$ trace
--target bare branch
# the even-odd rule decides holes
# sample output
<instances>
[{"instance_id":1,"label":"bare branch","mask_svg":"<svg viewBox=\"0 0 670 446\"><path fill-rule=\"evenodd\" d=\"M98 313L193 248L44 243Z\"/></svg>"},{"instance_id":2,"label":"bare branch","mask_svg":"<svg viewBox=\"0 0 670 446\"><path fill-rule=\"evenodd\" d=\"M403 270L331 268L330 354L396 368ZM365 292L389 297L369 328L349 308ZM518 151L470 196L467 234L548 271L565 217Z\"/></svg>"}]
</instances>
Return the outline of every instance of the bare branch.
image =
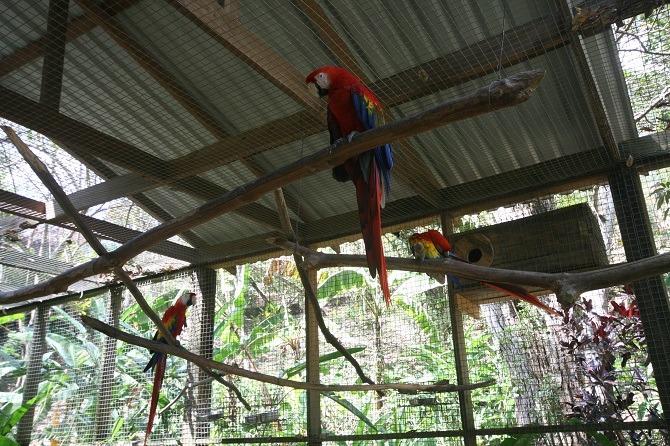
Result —
<instances>
[{"instance_id":1,"label":"bare branch","mask_svg":"<svg viewBox=\"0 0 670 446\"><path fill-rule=\"evenodd\" d=\"M316 321L326 341L332 345L337 351L341 353L354 368L357 374L363 382L370 384L375 384L373 380L366 375L363 369L358 362L340 342L334 334L327 328L318 300L309 280L306 268L302 266L303 260L301 256L296 252L294 252L294 260L307 297L314 309ZM290 223L288 211L284 199L282 189L277 189L275 192L275 199L282 226L288 238L296 242L296 236Z\"/></svg>"},{"instance_id":2,"label":"bare branch","mask_svg":"<svg viewBox=\"0 0 670 446\"><path fill-rule=\"evenodd\" d=\"M136 336L117 329L96 319L82 314L80 317L82 322L93 329L106 335L130 344L156 351L180 357L201 367L217 370L225 373L275 385L305 390L330 391L374 391L385 390L439 392L454 392L491 386L495 383L493 379L477 383L461 386L448 383L430 384L431 385L395 383L367 385L327 385L296 381L281 378L266 374L253 372L245 369L221 363L195 354L180 346L174 346Z\"/></svg>"},{"instance_id":3,"label":"bare branch","mask_svg":"<svg viewBox=\"0 0 670 446\"><path fill-rule=\"evenodd\" d=\"M387 269L422 272L439 272L473 280L492 282L499 282L538 287L553 291L561 304L568 307L573 305L583 292L632 283L636 281L670 271L670 253L665 253L637 261L614 265L593 271L574 273L544 273L528 271L519 271L478 266L449 259L427 259L420 263L413 259L386 257ZM318 268L344 266L367 267L365 256L357 255L325 254L279 238L268 239L268 243L299 254L304 257L302 266L306 268Z\"/></svg>"}]
</instances>

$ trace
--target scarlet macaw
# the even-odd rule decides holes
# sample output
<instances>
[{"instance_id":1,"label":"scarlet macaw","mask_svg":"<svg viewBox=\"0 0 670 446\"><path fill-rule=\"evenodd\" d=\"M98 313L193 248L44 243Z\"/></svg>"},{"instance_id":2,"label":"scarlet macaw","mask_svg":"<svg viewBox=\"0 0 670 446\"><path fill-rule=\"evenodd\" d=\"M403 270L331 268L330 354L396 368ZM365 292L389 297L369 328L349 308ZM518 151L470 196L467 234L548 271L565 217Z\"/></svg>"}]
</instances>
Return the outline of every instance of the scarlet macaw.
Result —
<instances>
[{"instance_id":1,"label":"scarlet macaw","mask_svg":"<svg viewBox=\"0 0 670 446\"><path fill-rule=\"evenodd\" d=\"M144 446L146 446L147 441L151 432L158 402L160 390L162 385L166 367L166 354L160 352L150 351L152 357L146 366L143 371L146 372L155 368L154 379L150 408L149 418L145 434ZM194 303L195 293L185 293L178 298L174 304L167 309L161 321L170 332L175 339L186 325L186 309ZM154 335L153 340L165 343L168 343L158 330Z\"/></svg>"},{"instance_id":2,"label":"scarlet macaw","mask_svg":"<svg viewBox=\"0 0 670 446\"><path fill-rule=\"evenodd\" d=\"M392 151L388 143L347 159L343 164L332 169L333 178L341 182L352 181L356 187L357 201L361 228L366 251L367 262L371 276L375 278L378 271L383 294L388 307L390 303L390 296L382 243L381 212L390 191L390 170L393 166ZM328 95L327 121L330 137L330 143L334 145L346 137L350 141L355 134L375 127L382 119L382 104L372 91L364 85L362 81L345 69L333 66L325 66L314 71L306 77L307 84L314 84L320 97Z\"/></svg>"},{"instance_id":3,"label":"scarlet macaw","mask_svg":"<svg viewBox=\"0 0 670 446\"><path fill-rule=\"evenodd\" d=\"M455 254L450 252L451 246L449 242L439 231L433 230L429 230L426 232L412 234L409 239L410 249L417 260L421 261L425 258L452 258L467 263L467 261L462 259ZM543 303L535 296L519 286L511 284L492 282L481 282L484 286L501 291L511 296L522 300L544 310L553 315L562 316L559 312ZM445 283L444 274L434 273L428 274L441 283ZM457 281L456 282L457 286L460 286Z\"/></svg>"}]
</instances>

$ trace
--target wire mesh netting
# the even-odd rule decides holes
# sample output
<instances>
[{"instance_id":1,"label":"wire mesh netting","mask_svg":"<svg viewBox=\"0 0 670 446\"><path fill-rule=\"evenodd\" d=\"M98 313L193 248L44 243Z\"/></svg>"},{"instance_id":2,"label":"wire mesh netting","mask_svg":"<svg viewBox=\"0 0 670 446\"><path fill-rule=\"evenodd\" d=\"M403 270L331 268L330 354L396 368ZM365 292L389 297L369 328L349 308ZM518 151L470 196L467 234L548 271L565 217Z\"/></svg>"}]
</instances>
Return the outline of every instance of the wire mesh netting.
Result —
<instances>
[{"instance_id":1,"label":"wire mesh netting","mask_svg":"<svg viewBox=\"0 0 670 446\"><path fill-rule=\"evenodd\" d=\"M0 151L0 436L21 444L125 444L145 441L154 381L152 372L143 372L151 355L145 348L112 339L87 326L85 315L147 340L157 329L130 294L116 284L108 261L124 249L123 266L160 316L186 292L197 293L178 341L190 351L232 368L216 376L176 355L168 355L149 444L268 443L498 445L667 444L665 415L670 409L668 274L623 274L602 285L567 290L560 284L534 281L521 291L507 284L389 268L390 306L385 305L381 286L357 256L366 253L353 186L330 178L331 157L342 149L329 147L325 100L310 96L304 77L321 65L339 65L351 71L379 97L386 121L396 123L447 103L441 127L420 118L392 144L395 163L390 194L382 214L384 255L388 258L420 256L409 237L433 229L448 235L452 252L478 266L544 273L587 273L666 252L670 201L668 141L670 7L658 1L573 3L518 0L507 2L426 2L325 0L274 1L25 0L0 2ZM338 257L337 266L309 269L320 310L313 311L294 259L268 239L294 231L299 244ZM32 163L26 150L37 155L109 255L94 261L101 250L90 246ZM540 85L512 107L496 95L497 87L520 85L509 77L539 69L545 72ZM368 381L425 386L369 391L336 388ZM448 384L469 390L438 391L424 387ZM281 186L288 213L271 193ZM339 345L325 335L316 314ZM330 387L304 390L317 382Z\"/></svg>"}]
</instances>

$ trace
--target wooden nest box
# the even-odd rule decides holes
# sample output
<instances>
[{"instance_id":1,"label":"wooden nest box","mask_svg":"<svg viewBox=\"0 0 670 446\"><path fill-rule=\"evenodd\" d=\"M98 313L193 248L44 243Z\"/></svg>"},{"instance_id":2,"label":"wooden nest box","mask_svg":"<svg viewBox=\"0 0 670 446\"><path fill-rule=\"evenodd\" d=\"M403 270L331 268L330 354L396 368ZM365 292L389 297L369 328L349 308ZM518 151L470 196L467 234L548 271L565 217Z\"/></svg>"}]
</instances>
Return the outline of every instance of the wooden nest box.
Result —
<instances>
[{"instance_id":1,"label":"wooden nest box","mask_svg":"<svg viewBox=\"0 0 670 446\"><path fill-rule=\"evenodd\" d=\"M512 221L451 235L450 240L455 253L476 265L515 270L524 270L551 273L582 271L606 266L608 262L605 247L597 218L586 203L584 203ZM463 289L455 292L468 300L462 304L482 304L508 299L508 296L472 281L462 280ZM549 294L549 290L527 288L535 294Z\"/></svg>"}]
</instances>

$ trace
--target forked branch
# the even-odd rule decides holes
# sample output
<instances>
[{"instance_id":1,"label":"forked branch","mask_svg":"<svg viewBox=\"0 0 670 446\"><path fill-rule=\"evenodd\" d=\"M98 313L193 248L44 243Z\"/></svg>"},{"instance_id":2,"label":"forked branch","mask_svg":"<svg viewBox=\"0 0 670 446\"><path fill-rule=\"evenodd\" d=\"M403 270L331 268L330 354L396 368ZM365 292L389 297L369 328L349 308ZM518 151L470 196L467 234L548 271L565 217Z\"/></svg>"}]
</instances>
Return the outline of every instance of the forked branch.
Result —
<instances>
[{"instance_id":1,"label":"forked branch","mask_svg":"<svg viewBox=\"0 0 670 446\"><path fill-rule=\"evenodd\" d=\"M528 286L534 286L553 291L562 305L569 307L574 304L582 293L613 286L629 284L642 279L670 271L670 252L637 261L619 264L591 271L574 273L546 273L501 269L474 265L449 259L427 259L420 263L411 258L386 258L387 268L408 271L445 273L472 280L509 283ZM355 255L328 254L319 252L280 238L267 239L269 243L298 254L304 258L303 264L304 268L317 268L349 266L354 267L367 267L365 256Z\"/></svg>"}]
</instances>

